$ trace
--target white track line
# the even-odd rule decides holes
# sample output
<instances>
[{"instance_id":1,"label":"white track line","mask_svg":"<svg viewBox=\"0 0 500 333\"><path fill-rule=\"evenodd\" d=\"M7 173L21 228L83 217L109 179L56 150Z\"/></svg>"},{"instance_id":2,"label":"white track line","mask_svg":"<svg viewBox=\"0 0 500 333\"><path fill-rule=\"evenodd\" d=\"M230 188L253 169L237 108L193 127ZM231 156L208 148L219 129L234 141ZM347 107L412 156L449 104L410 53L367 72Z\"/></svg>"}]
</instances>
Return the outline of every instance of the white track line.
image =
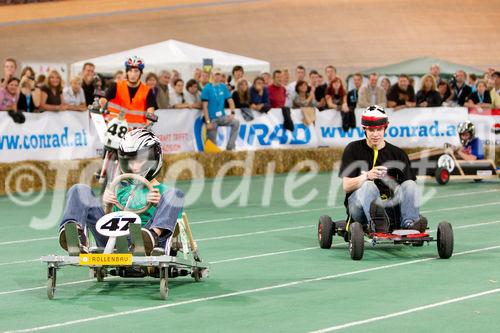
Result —
<instances>
[{"instance_id":1,"label":"white track line","mask_svg":"<svg viewBox=\"0 0 500 333\"><path fill-rule=\"evenodd\" d=\"M283 228L275 229L265 230L254 232L245 233L222 236L213 237L197 239L196 242L204 241L217 240L233 238L251 236L264 234L271 233L286 231L292 230L296 230L308 228L315 227L314 223L313 225L296 226L296 227Z\"/></svg>"},{"instance_id":2,"label":"white track line","mask_svg":"<svg viewBox=\"0 0 500 333\"><path fill-rule=\"evenodd\" d=\"M265 257L284 254L307 251L317 249L317 250L321 249L317 246L313 246L315 247L309 247L290 250L286 250L274 252L271 252L255 255L226 259L215 261L209 262L210 265L222 263L238 261L252 259Z\"/></svg>"},{"instance_id":3,"label":"white track line","mask_svg":"<svg viewBox=\"0 0 500 333\"><path fill-rule=\"evenodd\" d=\"M26 260L16 261L10 262L0 263L0 266L10 265L15 264L19 264L30 263L40 261L40 259L29 259L31 260Z\"/></svg>"},{"instance_id":4,"label":"white track line","mask_svg":"<svg viewBox=\"0 0 500 333\"><path fill-rule=\"evenodd\" d=\"M440 209L428 210L421 211L421 213L440 212L445 211L450 211L460 209L469 208L473 208L489 206L496 205L500 205L500 202L493 202L489 203L479 204L466 206L458 207L452 207L444 208Z\"/></svg>"},{"instance_id":5,"label":"white track line","mask_svg":"<svg viewBox=\"0 0 500 333\"><path fill-rule=\"evenodd\" d=\"M4 245L17 244L27 242L40 241L56 239L58 238L56 235L55 237L51 237L37 238L20 240L3 242L0 242L0 245Z\"/></svg>"},{"instance_id":6,"label":"white track line","mask_svg":"<svg viewBox=\"0 0 500 333\"><path fill-rule=\"evenodd\" d=\"M301 280L265 287L245 290L213 296L193 299L184 301L156 306L139 308L132 310L118 312L110 314L81 319L54 324L30 328L5 332L13 333L30 332L56 328L79 324L89 322L134 314L152 311L184 305L209 301L228 298L243 295L296 286L308 283L317 282L343 277L366 273L424 262L435 260L439 258L426 258L394 264L386 265L360 270L314 278ZM500 248L499 245L455 253L454 256L464 255L492 250Z\"/></svg>"},{"instance_id":7,"label":"white track line","mask_svg":"<svg viewBox=\"0 0 500 333\"><path fill-rule=\"evenodd\" d=\"M396 317L401 316L412 313L446 305L480 297L493 294L500 292L500 288L494 289L478 293L472 294L443 301L426 305L408 309L403 311L392 313L385 315L348 323L318 330L309 332L310 333L324 333L341 330L342 329L366 324L378 321Z\"/></svg>"}]
</instances>

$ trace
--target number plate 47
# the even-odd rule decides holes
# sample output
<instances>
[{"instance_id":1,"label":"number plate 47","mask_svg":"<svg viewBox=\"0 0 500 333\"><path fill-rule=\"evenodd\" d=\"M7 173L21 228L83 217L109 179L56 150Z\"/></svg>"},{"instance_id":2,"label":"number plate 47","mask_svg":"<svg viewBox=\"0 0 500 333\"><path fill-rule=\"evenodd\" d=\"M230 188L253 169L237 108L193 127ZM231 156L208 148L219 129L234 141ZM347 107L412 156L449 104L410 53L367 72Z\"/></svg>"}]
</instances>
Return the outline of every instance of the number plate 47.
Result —
<instances>
[{"instance_id":1,"label":"number plate 47","mask_svg":"<svg viewBox=\"0 0 500 333\"><path fill-rule=\"evenodd\" d=\"M141 224L141 219L137 214L130 212L121 212L114 212L106 215L100 218L97 223L96 226L97 231L102 235L112 237L124 236L129 234L129 223L136 223Z\"/></svg>"}]
</instances>

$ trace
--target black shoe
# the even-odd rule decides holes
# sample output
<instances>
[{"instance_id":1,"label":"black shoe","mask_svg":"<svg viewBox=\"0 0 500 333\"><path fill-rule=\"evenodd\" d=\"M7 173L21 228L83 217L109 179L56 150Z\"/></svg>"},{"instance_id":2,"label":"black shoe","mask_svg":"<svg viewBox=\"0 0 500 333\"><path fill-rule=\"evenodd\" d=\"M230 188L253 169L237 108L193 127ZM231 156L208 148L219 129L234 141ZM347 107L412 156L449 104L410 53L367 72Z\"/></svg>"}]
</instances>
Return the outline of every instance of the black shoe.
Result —
<instances>
[{"instance_id":1,"label":"black shoe","mask_svg":"<svg viewBox=\"0 0 500 333\"><path fill-rule=\"evenodd\" d=\"M428 223L426 218L422 216L420 216L420 217L417 221L413 221L409 223L406 223L405 228L406 229L412 230L416 230L420 232L420 233L424 233L427 228L427 225Z\"/></svg>"},{"instance_id":2,"label":"black shoe","mask_svg":"<svg viewBox=\"0 0 500 333\"><path fill-rule=\"evenodd\" d=\"M148 257L152 252L155 247L157 247L158 243L158 235L152 230L142 228L141 231L144 245L145 253Z\"/></svg>"},{"instance_id":3,"label":"black shoe","mask_svg":"<svg viewBox=\"0 0 500 333\"><path fill-rule=\"evenodd\" d=\"M78 235L80 251L82 253L89 253L88 246L88 241L86 236L83 230L77 225ZM59 234L59 241L60 245L64 250L68 251L67 240L66 238L65 227L68 223L75 223L76 225L76 221L69 221L63 225L60 229Z\"/></svg>"},{"instance_id":4,"label":"black shoe","mask_svg":"<svg viewBox=\"0 0 500 333\"><path fill-rule=\"evenodd\" d=\"M384 207L378 205L376 200L371 203L370 208L370 228L373 232L377 232L388 233L390 224L389 225L389 220L385 211Z\"/></svg>"}]
</instances>

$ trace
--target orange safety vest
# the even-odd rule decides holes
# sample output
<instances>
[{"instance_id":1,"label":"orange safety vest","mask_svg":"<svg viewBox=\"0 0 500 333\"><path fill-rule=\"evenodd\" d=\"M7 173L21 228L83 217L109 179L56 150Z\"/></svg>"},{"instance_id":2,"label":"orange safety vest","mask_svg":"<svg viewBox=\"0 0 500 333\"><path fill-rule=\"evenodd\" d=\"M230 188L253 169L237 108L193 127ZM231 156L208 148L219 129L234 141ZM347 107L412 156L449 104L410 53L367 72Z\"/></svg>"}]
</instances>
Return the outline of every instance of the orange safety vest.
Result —
<instances>
[{"instance_id":1,"label":"orange safety vest","mask_svg":"<svg viewBox=\"0 0 500 333\"><path fill-rule=\"evenodd\" d=\"M116 95L108 104L108 109L109 113L108 120L119 116L120 112L125 113L125 119L130 127L144 126L147 122L146 115L146 99L150 89L145 84L141 82L137 91L133 99L131 101L130 97L127 82L126 80L122 80L116 83Z\"/></svg>"}]
</instances>

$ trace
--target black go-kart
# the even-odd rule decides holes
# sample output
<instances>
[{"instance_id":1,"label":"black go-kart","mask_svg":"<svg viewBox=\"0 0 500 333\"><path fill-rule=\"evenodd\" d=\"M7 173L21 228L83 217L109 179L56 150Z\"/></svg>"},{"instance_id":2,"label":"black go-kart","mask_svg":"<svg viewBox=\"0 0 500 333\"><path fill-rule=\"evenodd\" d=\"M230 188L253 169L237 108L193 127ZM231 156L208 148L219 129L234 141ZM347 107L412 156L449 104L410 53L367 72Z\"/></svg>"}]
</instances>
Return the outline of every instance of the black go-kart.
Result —
<instances>
[{"instance_id":1,"label":"black go-kart","mask_svg":"<svg viewBox=\"0 0 500 333\"><path fill-rule=\"evenodd\" d=\"M341 220L333 221L331 217L327 215L323 215L319 219L317 231L318 241L321 248L326 249L331 248L334 234L342 237L345 241L349 243L349 252L352 260L360 260L363 258L365 242L369 242L373 248L379 244L399 244L416 247L420 247L427 243L436 241L439 257L446 260L452 256L454 242L452 225L444 221L439 223L438 225L436 238L432 237L428 231L422 232L416 230L400 229L398 225L395 221L399 221L398 207L386 209L378 207L372 215L372 223L365 225L353 220L349 217L345 220Z\"/></svg>"}]
</instances>

